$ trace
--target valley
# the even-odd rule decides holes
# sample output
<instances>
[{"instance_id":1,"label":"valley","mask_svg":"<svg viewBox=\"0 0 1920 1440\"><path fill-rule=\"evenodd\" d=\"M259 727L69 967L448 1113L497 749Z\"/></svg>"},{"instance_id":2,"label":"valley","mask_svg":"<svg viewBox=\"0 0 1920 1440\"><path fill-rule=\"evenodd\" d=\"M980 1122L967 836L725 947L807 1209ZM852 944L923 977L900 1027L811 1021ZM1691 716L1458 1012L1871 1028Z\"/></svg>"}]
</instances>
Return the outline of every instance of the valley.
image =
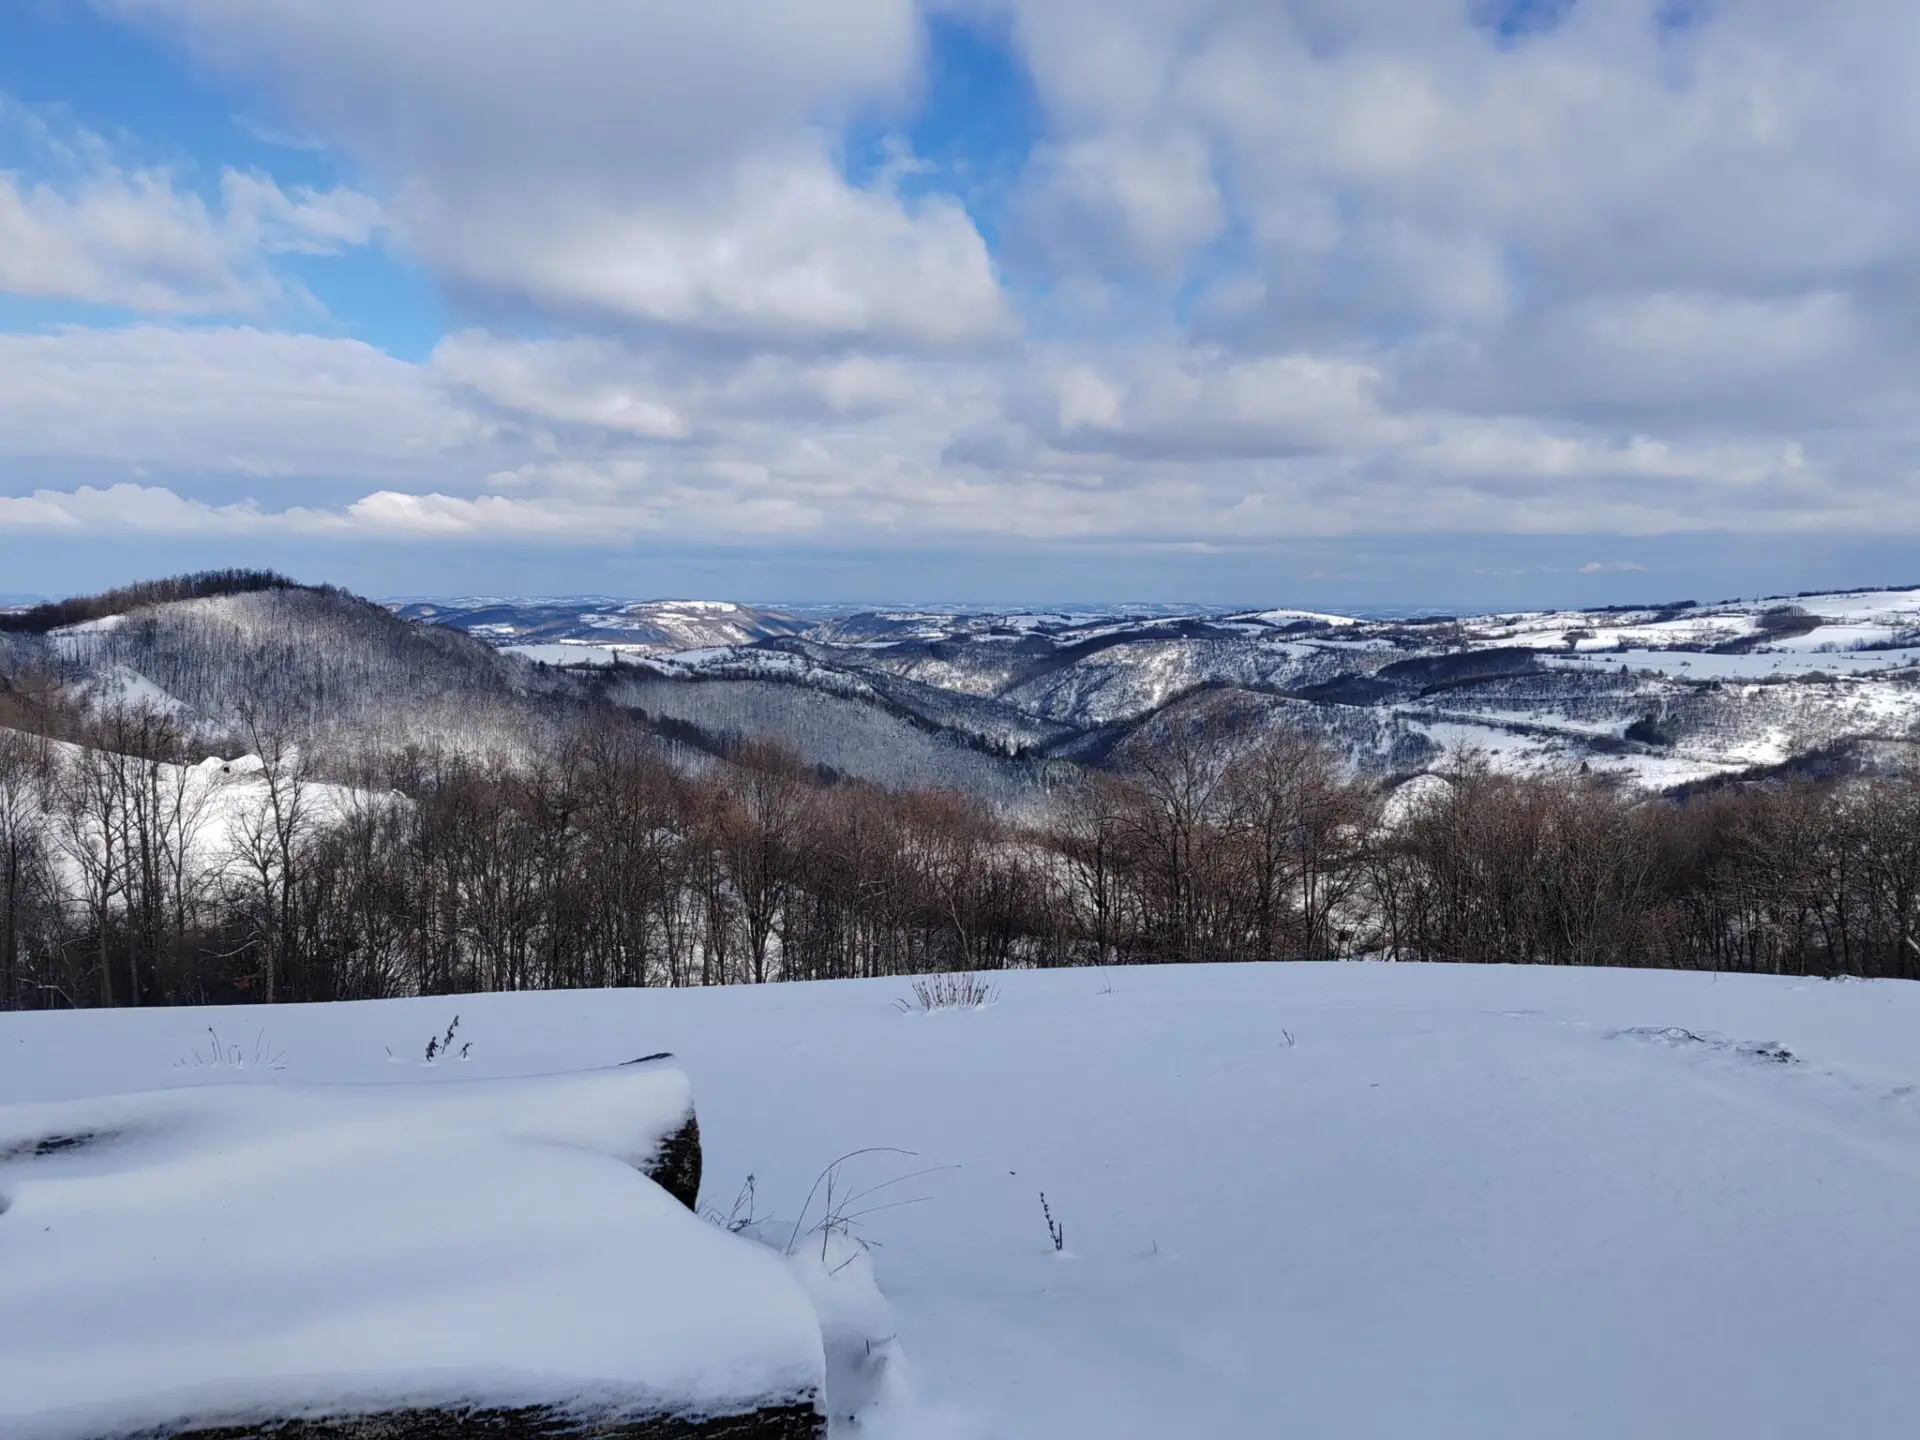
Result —
<instances>
[{"instance_id":1,"label":"valley","mask_svg":"<svg viewBox=\"0 0 1920 1440\"><path fill-rule=\"evenodd\" d=\"M818 764L888 782L926 744L973 749L990 759L938 765L946 784L990 790L1016 786L1048 762L1099 765L1132 735L1174 722L1185 707L1229 697L1255 724L1301 727L1333 744L1358 774L1391 780L1433 769L1461 750L1479 751L1498 770L1524 774L1582 767L1652 792L1785 768L1876 768L1906 753L1920 721L1920 590L1902 589L1602 610L1368 618L1289 610L984 612L886 609L816 616L711 602L446 602L396 613L481 638L504 654L595 681L626 704L704 731L780 734ZM843 739L849 729L868 735L862 758Z\"/></svg>"}]
</instances>

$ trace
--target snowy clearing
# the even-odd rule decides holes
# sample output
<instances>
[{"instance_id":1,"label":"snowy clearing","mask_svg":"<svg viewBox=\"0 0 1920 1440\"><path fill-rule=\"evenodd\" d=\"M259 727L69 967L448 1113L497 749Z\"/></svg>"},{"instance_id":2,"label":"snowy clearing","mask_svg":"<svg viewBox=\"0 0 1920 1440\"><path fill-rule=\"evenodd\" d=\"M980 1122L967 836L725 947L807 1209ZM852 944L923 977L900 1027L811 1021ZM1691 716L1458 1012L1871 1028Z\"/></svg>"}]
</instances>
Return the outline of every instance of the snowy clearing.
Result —
<instances>
[{"instance_id":1,"label":"snowy clearing","mask_svg":"<svg viewBox=\"0 0 1920 1440\"><path fill-rule=\"evenodd\" d=\"M1809 649L1757 651L1723 654L1694 651L1625 650L1546 656L1546 664L1589 670L1615 666L1627 672L1652 671L1678 678L1700 680L1746 679L1759 680L1782 676L1874 674L1878 672L1911 668L1920 658L1920 650L1906 648L1889 650L1818 651Z\"/></svg>"},{"instance_id":2,"label":"snowy clearing","mask_svg":"<svg viewBox=\"0 0 1920 1440\"><path fill-rule=\"evenodd\" d=\"M886 1437L1499 1436L1910 1437L1920 1405L1910 1338L1920 1327L1920 1230L1911 1219L1920 1159L1920 988L1896 982L1825 982L1653 972L1350 964L1013 973L982 1009L903 1015L906 980L692 991L564 992L273 1009L0 1015L0 1098L21 1103L212 1082L298 1085L480 1080L584 1069L671 1049L693 1080L706 1147L705 1203L727 1214L750 1173L756 1230L793 1223L827 1162L866 1146L902 1149L849 1162L860 1187L926 1171L853 1207L912 1200L857 1220L897 1319L908 1390L859 1432ZM458 1009L473 1050L465 1066L395 1066ZM214 1025L244 1061L262 1036L283 1067L182 1067ZM15 1205L0 1217L0 1276L36 1201L18 1173L0 1173ZM208 1323L233 1298L225 1285L181 1302L188 1324ZM0 1309L6 1348L43 1320ZM289 1233L288 1248L333 1243Z\"/></svg>"},{"instance_id":3,"label":"snowy clearing","mask_svg":"<svg viewBox=\"0 0 1920 1440\"><path fill-rule=\"evenodd\" d=\"M610 666L623 663L631 663L638 649L624 650L620 648L575 641L565 641L556 643L516 644L501 647L504 652L533 662L559 666Z\"/></svg>"}]
</instances>

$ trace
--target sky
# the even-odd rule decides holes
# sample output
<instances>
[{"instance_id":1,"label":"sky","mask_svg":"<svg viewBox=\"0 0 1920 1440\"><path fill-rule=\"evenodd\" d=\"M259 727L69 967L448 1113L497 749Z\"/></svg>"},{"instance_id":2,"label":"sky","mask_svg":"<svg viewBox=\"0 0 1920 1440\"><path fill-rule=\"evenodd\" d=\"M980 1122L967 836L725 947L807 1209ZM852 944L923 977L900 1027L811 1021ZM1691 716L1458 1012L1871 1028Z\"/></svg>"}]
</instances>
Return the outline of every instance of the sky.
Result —
<instances>
[{"instance_id":1,"label":"sky","mask_svg":"<svg viewBox=\"0 0 1920 1440\"><path fill-rule=\"evenodd\" d=\"M61 594L202 565L264 564L376 594L702 594L747 600L1026 603L1135 600L1445 608L1695 598L1920 581L1920 91L1909 83L1920 9L1906 0L812 0L10 0L0 8L0 593Z\"/></svg>"}]
</instances>

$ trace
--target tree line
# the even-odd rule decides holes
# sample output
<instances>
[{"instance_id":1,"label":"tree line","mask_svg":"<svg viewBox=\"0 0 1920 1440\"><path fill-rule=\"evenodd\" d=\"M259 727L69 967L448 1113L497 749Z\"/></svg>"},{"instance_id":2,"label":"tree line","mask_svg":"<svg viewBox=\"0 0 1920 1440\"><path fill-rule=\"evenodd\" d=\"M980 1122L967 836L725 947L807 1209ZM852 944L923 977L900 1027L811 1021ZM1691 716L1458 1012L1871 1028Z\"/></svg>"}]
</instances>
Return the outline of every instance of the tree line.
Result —
<instances>
[{"instance_id":1,"label":"tree line","mask_svg":"<svg viewBox=\"0 0 1920 1440\"><path fill-rule=\"evenodd\" d=\"M95 594L39 604L20 610L0 611L0 633L44 634L56 628L121 616L133 610L183 600L282 590L311 589L271 570L216 569L153 581L139 582Z\"/></svg>"},{"instance_id":2,"label":"tree line","mask_svg":"<svg viewBox=\"0 0 1920 1440\"><path fill-rule=\"evenodd\" d=\"M165 712L134 705L88 720L84 746L16 730L0 731L0 1005L26 1007L348 999L536 988L723 984L1079 965L1346 958L1666 967L1774 974L1920 977L1920 771L1841 781L1738 785L1684 799L1649 798L1590 775L1502 776L1469 754L1401 790L1353 779L1326 745L1298 731L1257 727L1223 705L1134 739L1104 772L1084 771L1031 813L1008 813L976 797L935 790L892 790L822 775L775 741L747 740L720 762L673 754L636 718L609 708L574 726L530 763L418 745L359 757L326 752L249 710L240 717L246 764L194 768L190 738Z\"/></svg>"}]
</instances>

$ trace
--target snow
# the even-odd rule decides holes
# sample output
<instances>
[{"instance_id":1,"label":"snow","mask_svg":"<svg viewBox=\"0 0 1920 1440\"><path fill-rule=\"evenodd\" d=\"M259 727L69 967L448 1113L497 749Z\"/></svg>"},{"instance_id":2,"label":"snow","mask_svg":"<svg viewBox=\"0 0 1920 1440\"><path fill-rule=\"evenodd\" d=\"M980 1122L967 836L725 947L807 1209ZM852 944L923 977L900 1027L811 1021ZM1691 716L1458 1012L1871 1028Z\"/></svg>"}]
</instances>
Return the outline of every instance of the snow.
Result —
<instances>
[{"instance_id":1,"label":"snow","mask_svg":"<svg viewBox=\"0 0 1920 1440\"><path fill-rule=\"evenodd\" d=\"M531 661L553 665L608 666L631 662L634 651L625 647L595 645L571 641L501 646L504 653L519 656Z\"/></svg>"},{"instance_id":2,"label":"snow","mask_svg":"<svg viewBox=\"0 0 1920 1440\"><path fill-rule=\"evenodd\" d=\"M663 674L738 679L802 680L839 695L873 696L871 684L857 674L818 665L804 654L731 646L717 646L656 653L648 658L652 669Z\"/></svg>"},{"instance_id":3,"label":"snow","mask_svg":"<svg viewBox=\"0 0 1920 1440\"><path fill-rule=\"evenodd\" d=\"M52 637L61 637L104 633L119 628L127 619L126 614L113 614L106 616L55 628L47 633Z\"/></svg>"},{"instance_id":4,"label":"snow","mask_svg":"<svg viewBox=\"0 0 1920 1440\"><path fill-rule=\"evenodd\" d=\"M0 1109L0 1156L47 1136L117 1135L121 1138L0 1168L10 1199L0 1252L0 1432L19 1440L258 1414L457 1403L738 1410L816 1392L824 1374L819 1330L805 1293L775 1254L699 1221L637 1170L688 1115L686 1078L674 1070L640 1067L537 1081L299 1087L275 1082L285 1071L253 1071L263 1081Z\"/></svg>"},{"instance_id":5,"label":"snow","mask_svg":"<svg viewBox=\"0 0 1920 1440\"><path fill-rule=\"evenodd\" d=\"M1894 627L1881 624L1855 623L1825 623L1802 635L1781 637L1772 642L1770 648L1790 652L1829 654L1837 652L1849 652L1872 648L1886 649L1911 636L1910 627Z\"/></svg>"},{"instance_id":6,"label":"snow","mask_svg":"<svg viewBox=\"0 0 1920 1440\"><path fill-rule=\"evenodd\" d=\"M605 597L578 597L571 599L472 598L437 602L391 602L401 617L454 627L501 648L525 652L554 664L612 663L592 655L595 648L640 655L707 645L743 645L794 632L802 626L792 615L721 600L616 600ZM586 653L570 655L553 652L553 645L581 646Z\"/></svg>"},{"instance_id":7,"label":"snow","mask_svg":"<svg viewBox=\"0 0 1920 1440\"><path fill-rule=\"evenodd\" d=\"M146 707L158 713L188 720L192 718L191 708L143 675L122 663L113 663L74 688L76 698L82 699L95 714L102 714L116 710Z\"/></svg>"},{"instance_id":8,"label":"snow","mask_svg":"<svg viewBox=\"0 0 1920 1440\"><path fill-rule=\"evenodd\" d=\"M1651 648L1702 648L1753 635L1757 629L1757 609L1692 609L1676 615L1653 611L1591 612L1569 611L1517 613L1464 618L1458 623L1478 644L1543 648L1565 646L1571 631L1583 632L1573 641L1581 652L1631 646Z\"/></svg>"},{"instance_id":9,"label":"snow","mask_svg":"<svg viewBox=\"0 0 1920 1440\"><path fill-rule=\"evenodd\" d=\"M1347 653L1393 652L1397 647L1389 640L1377 637L1370 637L1354 640L1342 640L1319 638L1304 643L1308 649Z\"/></svg>"},{"instance_id":10,"label":"snow","mask_svg":"<svg viewBox=\"0 0 1920 1440\"><path fill-rule=\"evenodd\" d=\"M1839 621L1894 617L1908 625L1920 623L1920 590L1898 590L1838 593L1796 598L1792 603L1808 613Z\"/></svg>"},{"instance_id":11,"label":"snow","mask_svg":"<svg viewBox=\"0 0 1920 1440\"><path fill-rule=\"evenodd\" d=\"M1460 752L1476 752L1503 774L1536 775L1567 772L1584 765L1592 772L1618 776L1647 789L1666 789L1726 774L1752 764L1777 763L1777 731L1769 731L1767 739L1723 747L1714 753L1632 751L1623 753L1595 752L1580 746L1581 732L1550 716L1526 717L1526 731L1456 718L1428 718L1404 711L1408 725L1434 744L1438 763Z\"/></svg>"},{"instance_id":12,"label":"snow","mask_svg":"<svg viewBox=\"0 0 1920 1440\"><path fill-rule=\"evenodd\" d=\"M1750 679L1817 674L1850 675L1904 668L1920 663L1920 648L1828 652L1780 649L1726 654L1691 651L1624 650L1543 657L1550 664L1589 670L1617 667L1630 671L1649 671L1695 680ZM1824 628L1802 638L1812 640L1828 635Z\"/></svg>"},{"instance_id":13,"label":"snow","mask_svg":"<svg viewBox=\"0 0 1920 1440\"><path fill-rule=\"evenodd\" d=\"M155 787L174 822L168 840L181 846L187 869L197 877L218 876L257 861L258 843L270 833L270 785L263 760L255 754L230 758L210 757L187 767L164 762L155 766ZM397 792L380 793L323 781L301 781L299 807L305 823L322 829L377 807L411 803ZM83 869L73 847L82 840L97 849L100 817L90 814L70 836L56 827L52 862L70 893L85 891ZM92 753L69 742L54 741L49 747L68 765ZM289 769L295 768L296 757L290 752L286 758Z\"/></svg>"},{"instance_id":14,"label":"snow","mask_svg":"<svg viewBox=\"0 0 1920 1440\"><path fill-rule=\"evenodd\" d=\"M1252 613L1244 618L1267 625L1278 627L1301 621L1313 622L1335 627L1353 626L1362 623L1355 618L1329 613L1306 610L1281 608Z\"/></svg>"},{"instance_id":15,"label":"snow","mask_svg":"<svg viewBox=\"0 0 1920 1440\"><path fill-rule=\"evenodd\" d=\"M885 1440L1165 1440L1165 1436L1794 1437L1905 1440L1920 1406L1909 1338L1920 1328L1920 1231L1911 1220L1920 1153L1920 988L1900 982L1845 983L1653 972L1353 964L1009 973L995 1006L963 1013L898 1014L906 980L736 989L464 996L456 1002L474 1049L466 1066L389 1065L449 1019L450 999L231 1011L129 1011L0 1016L0 1094L30 1102L168 1087L211 1022L285 1058L270 1085L482 1093L481 1082L609 1065L643 1051L672 1048L698 1091L711 1205L724 1210L749 1173L783 1240L828 1162L866 1146L899 1147L847 1162L859 1188L924 1171L854 1207L909 1200L855 1221L899 1336L887 1407L855 1433ZM180 1322L169 1346L248 1340L239 1317L264 1316L310 1286L345 1291L363 1271L333 1272L374 1207L357 1187L343 1210L267 1234L222 1211L203 1226L240 1242L217 1274L155 1300ZM315 1157L252 1134L237 1157L114 1195L112 1250L133 1262L165 1237L159 1221L263 1192L265 1172L309 1177ZM61 1366L61 1300L19 1310L19 1257L40 1245L27 1226L61 1184L0 1173L13 1204L0 1223L0 1396ZM555 1208L627 1239L635 1181L588 1150L556 1150L511 1197L529 1223ZM564 1264L578 1236L535 1229L483 1285L538 1290L541 1275L596 1296L595 1279ZM348 1104L336 1152L357 1167L359 1134L407 1175L419 1176L368 1094ZM447 1357L498 1342L473 1306L422 1300ZM857 1334L880 1323L867 1294L818 1305ZM1057 1255L1043 1225L1040 1191L1066 1234ZM79 1249L62 1253L84 1278L105 1268ZM827 1270L851 1254L827 1232L826 1236Z\"/></svg>"},{"instance_id":16,"label":"snow","mask_svg":"<svg viewBox=\"0 0 1920 1440\"><path fill-rule=\"evenodd\" d=\"M1443 802L1453 790L1452 782L1437 774L1421 773L1411 777L1397 787L1387 796L1380 813L1379 822L1383 828L1392 829L1419 814L1425 807Z\"/></svg>"},{"instance_id":17,"label":"snow","mask_svg":"<svg viewBox=\"0 0 1920 1440\"><path fill-rule=\"evenodd\" d=\"M611 663L621 624L643 641L650 673L675 680L771 679L854 699L884 696L887 709L1031 758L1104 754L1115 735L1203 686L1310 703L1310 728L1329 736L1359 770L1397 773L1444 762L1444 746L1460 740L1484 749L1497 769L1519 774L1584 765L1654 790L1803 757L1830 746L1845 756L1907 743L1920 712L1920 590L1907 589L1594 610L1517 611L1451 618L1359 617L1288 607L1237 612L1144 606L998 612L931 606L822 617L744 608L732 617L694 602L608 603L589 614L568 608L565 629L524 630L513 649L555 663ZM1386 663L1492 649L1531 651L1537 662L1413 695L1413 671L1367 683ZM1640 720L1657 719L1672 749L1621 748L1624 731ZM711 698L647 705L662 715L712 707ZM560 638L608 645L607 650L530 648ZM1775 682L1771 693L1736 692L1737 682ZM1005 774L987 788L1024 787L1027 777ZM1300 620L1328 628L1286 634ZM990 701L992 708L955 706L950 701ZM1443 747L1426 753L1422 734Z\"/></svg>"}]
</instances>

